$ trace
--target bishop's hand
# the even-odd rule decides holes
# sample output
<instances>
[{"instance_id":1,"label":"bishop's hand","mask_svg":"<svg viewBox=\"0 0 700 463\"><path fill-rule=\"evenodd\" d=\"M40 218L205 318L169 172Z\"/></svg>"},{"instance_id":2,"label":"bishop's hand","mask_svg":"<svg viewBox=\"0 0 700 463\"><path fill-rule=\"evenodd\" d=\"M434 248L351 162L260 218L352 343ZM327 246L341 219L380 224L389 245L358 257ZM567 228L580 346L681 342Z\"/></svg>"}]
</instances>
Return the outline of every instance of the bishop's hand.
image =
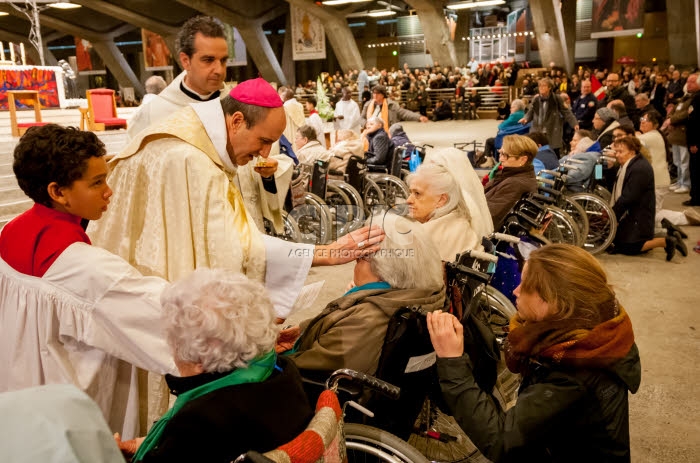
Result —
<instances>
[{"instance_id":1,"label":"bishop's hand","mask_svg":"<svg viewBox=\"0 0 700 463\"><path fill-rule=\"evenodd\" d=\"M254 167L254 171L261 175L262 177L267 178L274 176L274 175L277 170L278 166L278 162L274 157L263 158L259 157L256 162Z\"/></svg>"}]
</instances>

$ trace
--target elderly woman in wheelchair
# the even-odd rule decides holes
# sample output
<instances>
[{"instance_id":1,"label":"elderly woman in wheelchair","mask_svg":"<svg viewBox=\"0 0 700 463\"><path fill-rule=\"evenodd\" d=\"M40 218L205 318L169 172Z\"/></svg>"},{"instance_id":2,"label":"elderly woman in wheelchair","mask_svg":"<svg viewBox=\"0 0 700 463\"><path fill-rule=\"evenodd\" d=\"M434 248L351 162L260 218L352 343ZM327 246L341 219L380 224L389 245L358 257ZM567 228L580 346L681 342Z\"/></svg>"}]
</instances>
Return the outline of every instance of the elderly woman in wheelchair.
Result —
<instances>
[{"instance_id":1,"label":"elderly woman in wheelchair","mask_svg":"<svg viewBox=\"0 0 700 463\"><path fill-rule=\"evenodd\" d=\"M456 255L468 250L481 249L481 239L493 232L493 226L483 190L477 177L463 152L456 149L432 150L426 157L426 162L419 167L414 175L409 176L408 181L411 194L407 200L408 210L411 217L422 224L434 241L443 261L453 261Z\"/></svg>"},{"instance_id":2,"label":"elderly woman in wheelchair","mask_svg":"<svg viewBox=\"0 0 700 463\"><path fill-rule=\"evenodd\" d=\"M304 393L298 371L292 362L276 355L274 348L278 332L271 303L262 285L241 275L221 270L198 269L189 276L166 289L161 297L166 320L167 339L173 351L180 377L167 375L166 380L171 391L177 398L172 408L154 425L145 438L120 443L122 448L136 452L132 462L186 461L229 462L249 450L265 452L289 441L302 432L314 414Z\"/></svg>"},{"instance_id":3,"label":"elderly woman in wheelchair","mask_svg":"<svg viewBox=\"0 0 700 463\"><path fill-rule=\"evenodd\" d=\"M377 368L389 321L394 313L405 306L418 306L428 312L442 308L445 301L445 291L440 257L429 235L419 224L389 212L383 216L373 217L373 223L381 223L386 235L378 252L357 260L354 271L354 286L341 297L333 301L316 317L300 323L301 335L289 356L302 371L319 371L328 372L341 368L349 368L373 375Z\"/></svg>"}]
</instances>

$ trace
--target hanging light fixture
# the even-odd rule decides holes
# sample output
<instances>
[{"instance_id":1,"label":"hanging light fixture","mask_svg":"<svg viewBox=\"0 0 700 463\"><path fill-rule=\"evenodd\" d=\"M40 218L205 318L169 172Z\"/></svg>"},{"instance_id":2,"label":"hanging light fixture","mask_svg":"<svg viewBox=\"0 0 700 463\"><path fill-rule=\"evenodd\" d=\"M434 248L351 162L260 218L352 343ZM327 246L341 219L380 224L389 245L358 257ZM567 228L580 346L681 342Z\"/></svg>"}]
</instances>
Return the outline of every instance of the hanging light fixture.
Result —
<instances>
[{"instance_id":1,"label":"hanging light fixture","mask_svg":"<svg viewBox=\"0 0 700 463\"><path fill-rule=\"evenodd\" d=\"M481 1L465 1L446 5L446 8L454 10L475 8L479 8L483 7L500 5L505 3L505 0L483 0Z\"/></svg>"},{"instance_id":2,"label":"hanging light fixture","mask_svg":"<svg viewBox=\"0 0 700 463\"><path fill-rule=\"evenodd\" d=\"M81 8L81 5L77 4L71 3L68 1L63 0L59 0L54 3L52 3L48 4L48 6L53 8L60 9L72 9Z\"/></svg>"}]
</instances>

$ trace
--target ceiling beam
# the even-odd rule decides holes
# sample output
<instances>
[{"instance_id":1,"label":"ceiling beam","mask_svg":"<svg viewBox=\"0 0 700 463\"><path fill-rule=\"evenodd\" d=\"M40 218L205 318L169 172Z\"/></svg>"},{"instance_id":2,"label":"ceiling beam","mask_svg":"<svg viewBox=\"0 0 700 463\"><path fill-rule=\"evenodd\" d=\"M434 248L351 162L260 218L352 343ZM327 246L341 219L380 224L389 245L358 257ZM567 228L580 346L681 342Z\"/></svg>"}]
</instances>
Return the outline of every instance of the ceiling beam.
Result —
<instances>
[{"instance_id":1,"label":"ceiling beam","mask_svg":"<svg viewBox=\"0 0 700 463\"><path fill-rule=\"evenodd\" d=\"M132 31L136 29L138 29L138 27L132 24L124 24L112 30L108 33L108 36L113 40L120 36Z\"/></svg>"},{"instance_id":2,"label":"ceiling beam","mask_svg":"<svg viewBox=\"0 0 700 463\"><path fill-rule=\"evenodd\" d=\"M101 0L70 0L74 3L79 4L87 8L120 20L140 28L144 28L163 36L177 34L178 28L170 26L114 4ZM167 7L160 2L159 2L162 7Z\"/></svg>"},{"instance_id":3,"label":"ceiling beam","mask_svg":"<svg viewBox=\"0 0 700 463\"><path fill-rule=\"evenodd\" d=\"M109 37L105 34L97 32L93 30L86 29L77 25L39 13L41 25L63 32L69 35L79 36L92 42L99 41L109 40ZM8 13L13 16L17 17L29 22L29 20L25 14L8 5L4 5L0 2L0 10Z\"/></svg>"},{"instance_id":4,"label":"ceiling beam","mask_svg":"<svg viewBox=\"0 0 700 463\"><path fill-rule=\"evenodd\" d=\"M257 23L262 26L265 23L275 19L289 12L289 6L286 4L282 4L273 8L262 15L256 19Z\"/></svg>"}]
</instances>

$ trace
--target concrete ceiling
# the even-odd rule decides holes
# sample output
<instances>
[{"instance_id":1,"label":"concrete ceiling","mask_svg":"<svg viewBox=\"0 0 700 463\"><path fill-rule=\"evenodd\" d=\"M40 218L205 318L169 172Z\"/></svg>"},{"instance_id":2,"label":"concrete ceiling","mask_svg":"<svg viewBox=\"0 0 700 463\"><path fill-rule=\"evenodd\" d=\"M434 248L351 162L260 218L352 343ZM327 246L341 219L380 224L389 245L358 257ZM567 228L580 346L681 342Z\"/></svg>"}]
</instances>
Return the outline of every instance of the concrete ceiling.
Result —
<instances>
[{"instance_id":1,"label":"concrete ceiling","mask_svg":"<svg viewBox=\"0 0 700 463\"><path fill-rule=\"evenodd\" d=\"M71 35L72 29L58 27L51 20L56 20L61 24L73 26L97 35L120 33L126 32L125 25L130 24L136 27L144 27L140 22L161 24L164 28L177 28L189 18L199 13L195 10L175 0L75 0L73 2L83 4L82 8L67 10L60 10L52 8L46 8L41 11L42 23L42 35L57 40L60 35ZM287 6L286 0L210 0L211 3L227 8L242 18L253 20L265 16L281 6ZM5 31L24 36L29 35L29 21L22 15L12 11L12 7L0 0L0 10L12 13L8 16L0 16L0 31ZM320 6L339 12L350 13L356 11L386 9L389 4L403 10L409 9L401 0L374 0L369 2L337 6ZM15 1L19 6L23 6L24 1Z\"/></svg>"}]
</instances>

